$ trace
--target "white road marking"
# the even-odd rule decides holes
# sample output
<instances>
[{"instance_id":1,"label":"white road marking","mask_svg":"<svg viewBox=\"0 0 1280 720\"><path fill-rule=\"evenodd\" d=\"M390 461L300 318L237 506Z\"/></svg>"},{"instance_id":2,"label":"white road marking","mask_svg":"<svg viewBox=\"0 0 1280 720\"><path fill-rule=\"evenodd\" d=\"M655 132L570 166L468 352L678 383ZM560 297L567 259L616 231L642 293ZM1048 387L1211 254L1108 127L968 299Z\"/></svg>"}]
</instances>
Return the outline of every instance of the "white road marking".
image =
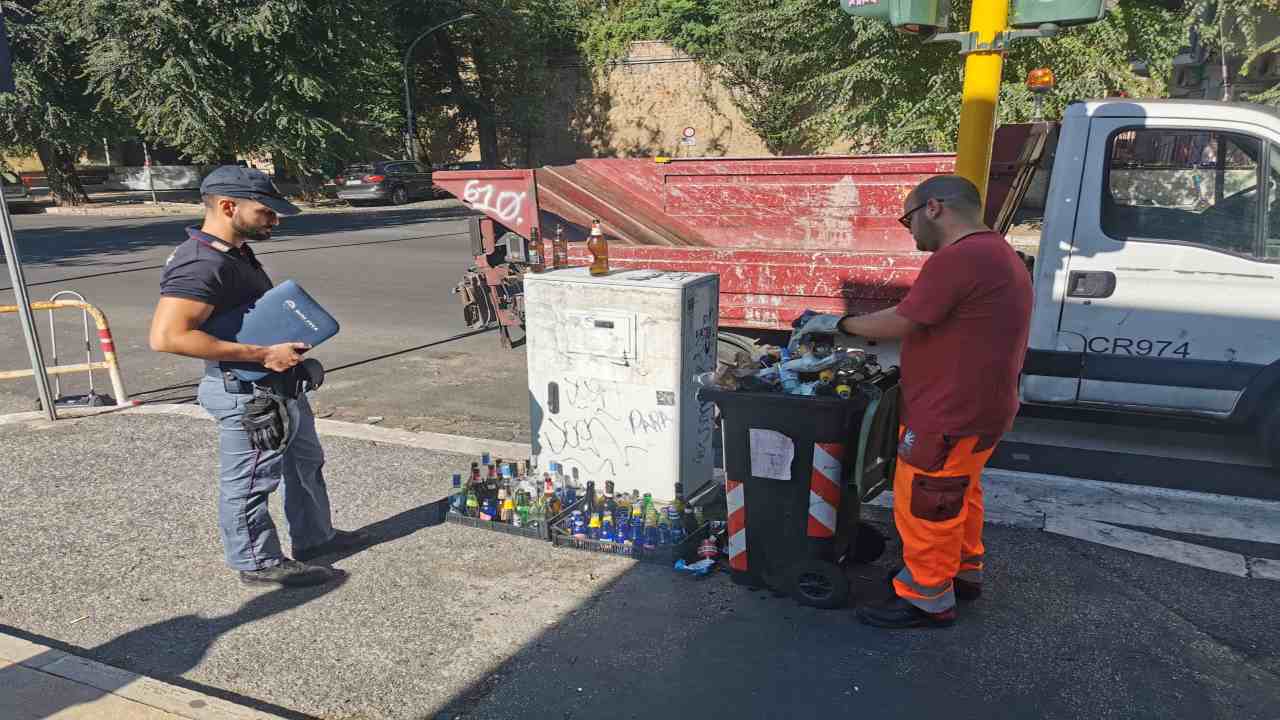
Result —
<instances>
[{"instance_id":1,"label":"white road marking","mask_svg":"<svg viewBox=\"0 0 1280 720\"><path fill-rule=\"evenodd\" d=\"M1070 517L1047 517L1044 530L1048 532L1196 567L1241 577L1248 577L1249 573L1246 558L1241 554L1156 536L1099 522Z\"/></svg>"}]
</instances>

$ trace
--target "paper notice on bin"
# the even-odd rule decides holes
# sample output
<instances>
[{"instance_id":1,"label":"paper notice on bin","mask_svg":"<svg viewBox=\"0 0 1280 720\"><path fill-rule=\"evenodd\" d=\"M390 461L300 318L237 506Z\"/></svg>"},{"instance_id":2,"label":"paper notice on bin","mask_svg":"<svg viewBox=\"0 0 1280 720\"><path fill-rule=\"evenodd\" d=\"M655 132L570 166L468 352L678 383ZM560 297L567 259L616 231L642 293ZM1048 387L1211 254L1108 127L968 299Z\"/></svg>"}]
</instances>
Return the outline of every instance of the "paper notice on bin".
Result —
<instances>
[{"instance_id":1,"label":"paper notice on bin","mask_svg":"<svg viewBox=\"0 0 1280 720\"><path fill-rule=\"evenodd\" d=\"M779 480L791 480L791 468L795 453L794 441L785 434L770 430L751 428L749 432L751 476Z\"/></svg>"}]
</instances>

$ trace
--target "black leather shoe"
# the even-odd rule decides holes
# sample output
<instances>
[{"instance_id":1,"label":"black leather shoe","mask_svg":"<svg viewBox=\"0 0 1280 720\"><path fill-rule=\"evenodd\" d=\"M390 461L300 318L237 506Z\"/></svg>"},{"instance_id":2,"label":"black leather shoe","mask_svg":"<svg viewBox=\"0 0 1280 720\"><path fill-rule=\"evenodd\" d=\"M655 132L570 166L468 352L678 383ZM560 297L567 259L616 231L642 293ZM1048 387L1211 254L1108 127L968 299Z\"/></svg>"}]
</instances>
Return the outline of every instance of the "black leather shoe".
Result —
<instances>
[{"instance_id":1,"label":"black leather shoe","mask_svg":"<svg viewBox=\"0 0 1280 720\"><path fill-rule=\"evenodd\" d=\"M370 543L370 536L362 530L352 531L337 530L334 535L329 541L313 547L301 549L294 549L293 553L295 560L306 561L329 554L347 550L361 548Z\"/></svg>"},{"instance_id":2,"label":"black leather shoe","mask_svg":"<svg viewBox=\"0 0 1280 720\"><path fill-rule=\"evenodd\" d=\"M320 585L336 578L337 574L329 568L309 565L293 560L286 559L278 565L254 571L240 571L239 576L242 583L248 585L272 585L288 587L302 587Z\"/></svg>"},{"instance_id":3,"label":"black leather shoe","mask_svg":"<svg viewBox=\"0 0 1280 720\"><path fill-rule=\"evenodd\" d=\"M857 609L857 617L864 624L882 628L899 629L922 627L936 628L950 626L955 622L957 615L955 607L939 613L929 613L895 595L891 600L881 606L864 606Z\"/></svg>"},{"instance_id":4,"label":"black leather shoe","mask_svg":"<svg viewBox=\"0 0 1280 720\"><path fill-rule=\"evenodd\" d=\"M982 593L982 584L963 580L956 578L953 582L954 592L958 601L965 602L971 602L981 597ZM886 583L892 587L894 578L902 569L902 565L893 567L886 576Z\"/></svg>"}]
</instances>

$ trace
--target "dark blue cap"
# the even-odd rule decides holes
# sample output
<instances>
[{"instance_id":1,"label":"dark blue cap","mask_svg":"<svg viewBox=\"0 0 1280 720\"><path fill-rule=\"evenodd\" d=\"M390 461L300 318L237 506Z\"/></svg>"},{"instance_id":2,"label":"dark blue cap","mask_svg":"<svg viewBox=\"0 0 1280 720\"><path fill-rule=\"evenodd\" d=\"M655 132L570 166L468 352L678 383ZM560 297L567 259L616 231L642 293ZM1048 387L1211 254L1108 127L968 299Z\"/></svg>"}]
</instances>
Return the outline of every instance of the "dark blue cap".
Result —
<instances>
[{"instance_id":1,"label":"dark blue cap","mask_svg":"<svg viewBox=\"0 0 1280 720\"><path fill-rule=\"evenodd\" d=\"M224 165L216 168L205 177L201 184L200 191L202 195L214 195L255 200L268 207L279 215L290 216L299 214L301 210L286 199L280 192L268 175L259 170L235 165Z\"/></svg>"}]
</instances>

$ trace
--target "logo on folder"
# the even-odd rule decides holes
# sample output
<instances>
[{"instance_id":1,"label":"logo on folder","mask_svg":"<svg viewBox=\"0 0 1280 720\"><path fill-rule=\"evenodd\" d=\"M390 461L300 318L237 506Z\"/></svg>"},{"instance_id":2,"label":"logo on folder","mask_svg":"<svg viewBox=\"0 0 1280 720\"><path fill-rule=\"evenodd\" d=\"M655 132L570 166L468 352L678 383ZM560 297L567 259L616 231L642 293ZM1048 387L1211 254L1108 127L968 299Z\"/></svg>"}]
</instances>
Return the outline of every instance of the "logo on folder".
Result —
<instances>
[{"instance_id":1,"label":"logo on folder","mask_svg":"<svg viewBox=\"0 0 1280 720\"><path fill-rule=\"evenodd\" d=\"M300 310L298 309L297 304L294 300L286 299L283 304L285 308L291 311L306 325L313 331L319 332L319 327Z\"/></svg>"}]
</instances>

